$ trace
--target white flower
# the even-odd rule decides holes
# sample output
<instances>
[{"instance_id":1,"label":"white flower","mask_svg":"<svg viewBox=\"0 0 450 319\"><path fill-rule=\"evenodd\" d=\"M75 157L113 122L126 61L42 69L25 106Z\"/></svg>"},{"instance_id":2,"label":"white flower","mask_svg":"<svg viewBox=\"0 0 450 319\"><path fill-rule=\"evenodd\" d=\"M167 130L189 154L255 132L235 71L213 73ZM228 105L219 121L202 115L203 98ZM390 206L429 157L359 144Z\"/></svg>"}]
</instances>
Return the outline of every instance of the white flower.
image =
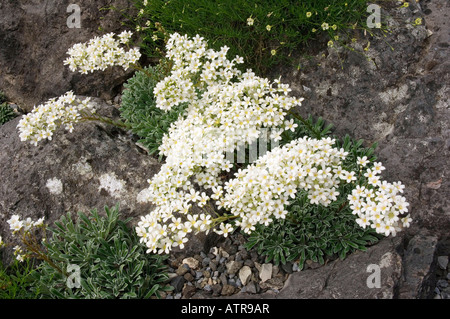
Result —
<instances>
[{"instance_id":1,"label":"white flower","mask_svg":"<svg viewBox=\"0 0 450 319\"><path fill-rule=\"evenodd\" d=\"M361 157L357 157L357 162L361 167L365 167L367 165L369 161L368 162L367 156L363 156L361 159Z\"/></svg>"},{"instance_id":2,"label":"white flower","mask_svg":"<svg viewBox=\"0 0 450 319\"><path fill-rule=\"evenodd\" d=\"M402 188L401 183L391 184L385 181L381 181L376 173L381 170L379 165L377 170L368 169L364 175L369 178L368 185L362 187L356 186L349 198L353 214L358 215L356 222L364 228L369 225L377 231L375 232L388 236L390 235L395 236L397 232L403 227L409 227L412 220L409 216L405 217L400 216L407 212L409 204L404 197L395 194Z\"/></svg>"},{"instance_id":3,"label":"white flower","mask_svg":"<svg viewBox=\"0 0 450 319\"><path fill-rule=\"evenodd\" d=\"M130 40L132 36L132 32L128 31L123 31L122 33L118 35L119 38L121 43L123 44L127 44Z\"/></svg>"},{"instance_id":4,"label":"white flower","mask_svg":"<svg viewBox=\"0 0 450 319\"><path fill-rule=\"evenodd\" d=\"M69 65L70 70L74 72L78 71L84 74L98 70L104 70L109 67L116 66L120 66L127 69L138 61L141 55L137 48L133 48L126 52L120 45L129 43L132 33L128 31L124 31L118 35L119 40L115 40L115 33L109 33L101 37L96 37L92 39L87 43L78 43L71 47L67 53L69 56L64 62L65 65Z\"/></svg>"},{"instance_id":5,"label":"white flower","mask_svg":"<svg viewBox=\"0 0 450 319\"><path fill-rule=\"evenodd\" d=\"M409 215L405 217L401 219L401 220L403 227L410 227L410 222L411 224L412 220Z\"/></svg>"},{"instance_id":6,"label":"white flower","mask_svg":"<svg viewBox=\"0 0 450 319\"><path fill-rule=\"evenodd\" d=\"M41 218L40 218L36 221L34 222L33 226L35 227L39 227L43 225L44 217L43 217Z\"/></svg>"},{"instance_id":7,"label":"white flower","mask_svg":"<svg viewBox=\"0 0 450 319\"><path fill-rule=\"evenodd\" d=\"M227 224L221 223L220 226L220 230L215 230L216 233L225 237L226 238L233 230L231 224Z\"/></svg>"},{"instance_id":8,"label":"white flower","mask_svg":"<svg viewBox=\"0 0 450 319\"><path fill-rule=\"evenodd\" d=\"M355 175L355 172L351 171L350 172L346 172L344 173L345 175L344 180L348 181L347 182L347 183L351 183L351 182L356 180L357 179Z\"/></svg>"},{"instance_id":9,"label":"white flower","mask_svg":"<svg viewBox=\"0 0 450 319\"><path fill-rule=\"evenodd\" d=\"M320 140L304 137L266 153L244 169L240 169L231 180L223 181L223 172L231 169L235 151L256 141L270 129L271 138L278 140L285 130L295 131L296 125L294 121L286 119L287 112L304 100L287 96L290 90L288 85L258 77L250 69L243 73L234 66L242 62L242 58L227 59L228 46L218 51L208 49L206 41L199 36L192 38L175 33L170 36L166 46L166 56L174 63L171 72L155 86L153 91L157 107L163 110L169 110L182 103L188 104L185 114L172 124L159 149L166 159L159 172L150 179L148 188L141 193L140 200L153 203L156 207L139 223L137 232L146 244L149 253L167 253L175 246L184 247L189 233L214 231L224 236L239 226L246 234L255 231L257 223L267 225L276 219L285 218L288 212L286 208L299 190L306 192L310 203L326 206L337 200L341 180L351 183L357 180L356 173L342 169L343 162L348 154L344 149L334 147L335 139L325 138ZM349 200L358 223L363 227L374 227L377 232L394 234L399 221L392 217L389 225L387 213L395 209L394 215L408 205L395 195L402 190L402 185L388 186L379 180L380 165L373 169L365 172L371 183L364 186L357 185ZM211 199L215 201L218 208L227 210L233 225L220 219L214 219L207 213ZM190 207L195 204L202 209L202 213L194 214ZM364 168L368 164L367 156L357 159ZM233 154L233 159L227 158L227 154ZM201 186L202 191L193 187Z\"/></svg>"},{"instance_id":10,"label":"white flower","mask_svg":"<svg viewBox=\"0 0 450 319\"><path fill-rule=\"evenodd\" d=\"M374 172L377 174L381 173L381 172L386 169L385 168L382 164L381 162L375 162L373 168Z\"/></svg>"},{"instance_id":11,"label":"white flower","mask_svg":"<svg viewBox=\"0 0 450 319\"><path fill-rule=\"evenodd\" d=\"M360 226L365 229L366 227L370 225L369 219L366 215L362 215L362 213L359 218L356 219L356 221L358 224Z\"/></svg>"}]
</instances>

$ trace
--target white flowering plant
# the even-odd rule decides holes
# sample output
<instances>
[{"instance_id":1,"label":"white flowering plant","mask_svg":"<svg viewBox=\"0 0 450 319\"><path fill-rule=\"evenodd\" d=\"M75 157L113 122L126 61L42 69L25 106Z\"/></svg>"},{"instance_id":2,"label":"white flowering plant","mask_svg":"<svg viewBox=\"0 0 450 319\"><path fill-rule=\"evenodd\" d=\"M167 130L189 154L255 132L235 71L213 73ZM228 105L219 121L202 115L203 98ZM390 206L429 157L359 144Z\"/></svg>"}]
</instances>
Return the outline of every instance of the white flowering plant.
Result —
<instances>
[{"instance_id":1,"label":"white flowering plant","mask_svg":"<svg viewBox=\"0 0 450 319\"><path fill-rule=\"evenodd\" d=\"M348 135L341 139L335 139L335 147L343 150L346 156L337 168L333 171L342 182L338 184L335 191L340 195L327 205L317 205L317 198L312 198L310 192L303 190L299 190L286 208L287 214L286 218L275 220L268 225L257 225L255 230L251 233L246 244L247 249L255 247L261 255L266 256L266 262L272 261L276 264L290 262L298 260L300 270L304 267L306 261L309 260L323 264L326 260L338 257L342 259L355 250L365 250L385 236L393 235L410 225L411 219L406 213L408 204L401 195L403 187L400 182L390 184L385 181L381 181L380 174L384 168L381 163L376 161L375 151L377 144L367 147L362 147L363 141L352 141ZM306 121L295 120L298 126L295 132L288 132L283 136L282 145L305 135L326 138L330 138L330 126L324 128L324 123L321 118L316 123L310 118ZM379 187L385 188L391 199L387 199L385 194L379 191ZM365 208L358 201L366 200ZM372 178L377 175L378 180ZM379 226L382 222L384 227Z\"/></svg>"},{"instance_id":2,"label":"white flowering plant","mask_svg":"<svg viewBox=\"0 0 450 319\"><path fill-rule=\"evenodd\" d=\"M127 67L131 65L153 80L142 84L139 93L151 102L143 108L132 103L134 90L128 86L129 97L123 109L127 123L123 127L148 134L138 122L146 116L133 116L134 110L166 120L165 126L157 133L145 137L165 160L160 171L149 180L149 187L139 192L138 201L152 203L156 207L138 222L136 233L149 254L168 254L176 247L183 249L191 234L213 231L226 237L238 228L249 235L262 229L294 220L301 214L311 213L310 217L300 219L313 223L320 216L319 211L336 215L347 209L353 216L353 224L364 230L374 230L374 234L394 235L412 221L406 216L408 203L401 195L403 188L401 183L392 184L382 181L379 174L384 167L370 158L371 152L358 152L361 143L356 143L352 150L347 140L341 145L338 139L328 136L331 127L322 128L323 121L315 125L310 118L306 120L293 112L294 107L300 106L303 99L290 96L290 87L277 79L272 81L258 76L250 69L240 70L244 58L237 55L229 59L229 47L224 46L217 50L208 48L208 42L201 36L190 37L173 32L167 39L163 69L138 67L134 54L129 63L124 63L122 58L111 58L108 53L118 42L109 34L104 42L98 39L87 46L81 45L69 50L70 58L66 61L72 69L84 73L86 69L101 70L108 66L117 65ZM72 129L71 124L83 119L99 120L98 117L83 114L87 108L93 114L89 101L77 101L73 94L66 94L39 107L19 123L21 138L36 144L44 138L51 138L51 134L58 125L65 125ZM260 140L268 132L271 141L282 144L251 162L239 166L235 161L235 153ZM305 254L278 247L277 253L269 253L275 260L283 262ZM303 239L304 233L291 232L286 243L296 236ZM126 43L131 35L126 32L119 42ZM264 250L265 244L254 240L252 244ZM342 252L347 253L349 243L345 242ZM146 96L141 94L147 85L149 91ZM319 250L310 256L323 255L323 251ZM297 208L299 201L307 206ZM339 236L348 236L338 230Z\"/></svg>"},{"instance_id":3,"label":"white flowering plant","mask_svg":"<svg viewBox=\"0 0 450 319\"><path fill-rule=\"evenodd\" d=\"M52 261L48 257L45 247L45 243L47 240L47 226L44 222L44 218L40 218L36 220L33 220L29 217L22 220L19 215L13 215L7 222L9 225L13 237L18 244L13 247L14 255L17 261L22 262L28 259L33 259L44 260L54 265ZM2 242L0 237L0 247L8 245Z\"/></svg>"},{"instance_id":4,"label":"white flowering plant","mask_svg":"<svg viewBox=\"0 0 450 319\"><path fill-rule=\"evenodd\" d=\"M130 31L125 31L117 35L111 32L101 37L96 37L92 39L87 43L80 43L76 44L68 50L69 57L64 62L64 64L69 66L70 70L74 72L77 71L83 74L100 70L104 71L109 67L116 66L120 66L125 70L137 64L142 55L137 47L126 50L124 47L129 45L131 40L132 34Z\"/></svg>"},{"instance_id":5,"label":"white flowering plant","mask_svg":"<svg viewBox=\"0 0 450 319\"><path fill-rule=\"evenodd\" d=\"M159 172L149 182L151 186L139 195L140 201L153 203L157 206L150 214L142 217L137 228L138 235L151 253L169 253L173 247L184 247L189 233L214 231L225 236L237 228L250 235L260 225L268 226L276 220L284 220L291 214L288 208L299 194L305 194L309 204L322 207L327 207L342 197L341 184L348 184L359 189L354 183L363 172L352 170L353 166L343 166L349 154L343 147L337 147L336 140L325 136L329 129L311 131L317 138L299 137L280 147L272 150L244 169L239 169L224 155L260 138L262 128L271 128L271 139L280 140L290 131L295 132L299 125L312 128L310 122L301 118L297 121L288 118L288 112L295 105L300 105L302 100L288 97L289 86L257 77L251 70L243 73L233 67L235 63L241 62L239 56L230 61L226 59L227 47L219 51L209 50L201 37L190 38L174 33L167 44L167 56L174 61L171 74L157 84L154 90L157 107L167 111L181 103L189 103L186 114L173 123L159 148L166 157L166 161ZM359 215L354 224L364 228L377 222L373 216L366 216L351 202L352 213ZM402 196L394 197L389 211L396 216L406 212L407 203ZM399 223L394 216L385 227L383 233L389 236L408 224L408 216ZM378 206L385 199L374 190L373 205ZM368 179L368 187L377 187L380 179ZM230 179L222 180L232 168L236 174ZM361 168L368 163L367 158L358 158ZM381 227L375 227L376 233L381 233Z\"/></svg>"}]
</instances>

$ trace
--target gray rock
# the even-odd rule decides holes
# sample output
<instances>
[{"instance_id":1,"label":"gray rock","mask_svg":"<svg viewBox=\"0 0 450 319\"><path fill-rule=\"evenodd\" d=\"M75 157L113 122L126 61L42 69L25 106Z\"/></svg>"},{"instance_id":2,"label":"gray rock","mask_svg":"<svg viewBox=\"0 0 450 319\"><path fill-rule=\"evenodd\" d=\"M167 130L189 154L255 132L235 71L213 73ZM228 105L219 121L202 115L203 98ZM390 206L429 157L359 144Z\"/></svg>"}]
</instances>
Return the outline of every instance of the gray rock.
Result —
<instances>
[{"instance_id":1,"label":"gray rock","mask_svg":"<svg viewBox=\"0 0 450 319\"><path fill-rule=\"evenodd\" d=\"M442 299L450 299L450 291L449 287L446 288L442 290L444 291L441 291L441 295Z\"/></svg>"},{"instance_id":2,"label":"gray rock","mask_svg":"<svg viewBox=\"0 0 450 319\"><path fill-rule=\"evenodd\" d=\"M269 288L278 291L283 288L284 284L284 281L282 277L278 276L273 278L272 278L260 283L260 285L261 289L265 289Z\"/></svg>"},{"instance_id":3,"label":"gray rock","mask_svg":"<svg viewBox=\"0 0 450 319\"><path fill-rule=\"evenodd\" d=\"M142 152L129 137L127 133L121 131L114 127L97 123L78 123L71 134L62 129L55 132L52 141L44 141L36 147L29 143L20 141L17 126L22 117L18 117L0 127L0 144L2 148L0 155L0 170L2 178L0 190L0 234L5 242L15 243L6 222L12 215L17 214L23 218L30 217L34 220L45 216L45 222L51 225L63 215L70 211L75 215L78 211L86 213L96 208L100 214L104 214L104 206L112 207L118 204L123 219L131 218L130 226L136 225L140 218L148 213L153 207L149 204L142 204L137 199L139 193L149 185L146 180L159 171L160 165L155 159ZM118 110L99 99L92 99L97 105L97 113L117 119ZM50 189L47 184L51 180L58 180L62 186L61 192ZM8 265L11 255L11 248L4 248L3 262Z\"/></svg>"},{"instance_id":4,"label":"gray rock","mask_svg":"<svg viewBox=\"0 0 450 319\"><path fill-rule=\"evenodd\" d=\"M214 297L220 296L221 290L222 292L223 286L220 284L215 284L210 288L212 288L212 292Z\"/></svg>"},{"instance_id":5,"label":"gray rock","mask_svg":"<svg viewBox=\"0 0 450 319\"><path fill-rule=\"evenodd\" d=\"M245 292L252 294L254 294L258 293L258 292L255 282L252 281L248 283L245 287Z\"/></svg>"},{"instance_id":6,"label":"gray rock","mask_svg":"<svg viewBox=\"0 0 450 319\"><path fill-rule=\"evenodd\" d=\"M64 0L50 0L40 1L24 0L22 1L1 1L0 6L0 36L2 43L0 50L0 87L10 99L16 102L26 111L30 111L33 107L50 98L57 97L70 90L74 90L77 94L101 97L107 100L111 100L120 92L122 84L131 74L132 70L126 72L121 68L112 68L103 72L97 72L86 75L71 72L62 62L67 58L66 51L76 43L88 41L95 36L105 34L102 32L119 32L125 29L122 25L123 18L119 12L114 10L99 10L106 6L114 5L120 8L132 8L127 0L103 0L95 1L81 0L76 2L81 8L81 28L69 28L66 21L72 13L67 13L68 5L72 3ZM98 32L101 27L104 31Z\"/></svg>"},{"instance_id":7,"label":"gray rock","mask_svg":"<svg viewBox=\"0 0 450 319\"><path fill-rule=\"evenodd\" d=\"M188 272L189 273L187 273L183 276L186 281L191 282L195 279L194 278L192 274Z\"/></svg>"},{"instance_id":8,"label":"gray rock","mask_svg":"<svg viewBox=\"0 0 450 319\"><path fill-rule=\"evenodd\" d=\"M227 272L230 275L234 275L242 268L243 264L243 262L241 261L231 261L226 264Z\"/></svg>"},{"instance_id":9,"label":"gray rock","mask_svg":"<svg viewBox=\"0 0 450 319\"><path fill-rule=\"evenodd\" d=\"M200 264L198 260L198 259L192 257L188 257L188 258L183 259L182 263L188 266L189 266L189 268L194 270L198 269Z\"/></svg>"},{"instance_id":10,"label":"gray rock","mask_svg":"<svg viewBox=\"0 0 450 319\"><path fill-rule=\"evenodd\" d=\"M293 272L293 263L291 262L287 262L286 264L282 264L281 267L285 273L292 274Z\"/></svg>"},{"instance_id":11,"label":"gray rock","mask_svg":"<svg viewBox=\"0 0 450 319\"><path fill-rule=\"evenodd\" d=\"M210 249L210 253L214 255L214 256L218 256L219 254L219 248L217 247L213 247ZM212 256L211 258L213 258Z\"/></svg>"},{"instance_id":12,"label":"gray rock","mask_svg":"<svg viewBox=\"0 0 450 319\"><path fill-rule=\"evenodd\" d=\"M237 283L235 278L231 278L228 280L228 284L234 287L237 287Z\"/></svg>"},{"instance_id":13,"label":"gray rock","mask_svg":"<svg viewBox=\"0 0 450 319\"><path fill-rule=\"evenodd\" d=\"M220 281L222 284L223 285L228 284L228 280L226 275L227 274L223 273L219 276Z\"/></svg>"},{"instance_id":14,"label":"gray rock","mask_svg":"<svg viewBox=\"0 0 450 319\"><path fill-rule=\"evenodd\" d=\"M217 263L214 261L210 261L208 265L209 265L209 267L213 272L217 271Z\"/></svg>"},{"instance_id":15,"label":"gray rock","mask_svg":"<svg viewBox=\"0 0 450 319\"><path fill-rule=\"evenodd\" d=\"M447 281L447 280L440 279L442 280L438 280L437 285L440 288L447 288L449 285Z\"/></svg>"},{"instance_id":16,"label":"gray rock","mask_svg":"<svg viewBox=\"0 0 450 319\"><path fill-rule=\"evenodd\" d=\"M438 256L437 263L438 261L438 265L441 269L446 270L448 265L448 256Z\"/></svg>"},{"instance_id":17,"label":"gray rock","mask_svg":"<svg viewBox=\"0 0 450 319\"><path fill-rule=\"evenodd\" d=\"M217 271L219 271L219 273L225 273L226 271L226 266L223 264L219 264L217 268Z\"/></svg>"},{"instance_id":18,"label":"gray rock","mask_svg":"<svg viewBox=\"0 0 450 319\"><path fill-rule=\"evenodd\" d=\"M315 269L321 267L321 264L317 262L313 262L312 260L306 260L305 264L306 264L305 268Z\"/></svg>"},{"instance_id":19,"label":"gray rock","mask_svg":"<svg viewBox=\"0 0 450 319\"><path fill-rule=\"evenodd\" d=\"M211 259L206 257L207 258L204 258L201 262L202 267L208 267L211 261Z\"/></svg>"},{"instance_id":20,"label":"gray rock","mask_svg":"<svg viewBox=\"0 0 450 319\"><path fill-rule=\"evenodd\" d=\"M219 253L221 257L228 258L229 258L230 254L222 247L219 248Z\"/></svg>"},{"instance_id":21,"label":"gray rock","mask_svg":"<svg viewBox=\"0 0 450 319\"><path fill-rule=\"evenodd\" d=\"M250 280L252 275L252 271L250 267L246 266L243 266L239 271L239 278L243 285L245 286Z\"/></svg>"},{"instance_id":22,"label":"gray rock","mask_svg":"<svg viewBox=\"0 0 450 319\"><path fill-rule=\"evenodd\" d=\"M197 280L203 277L203 272L201 271L196 271L195 279Z\"/></svg>"},{"instance_id":23,"label":"gray rock","mask_svg":"<svg viewBox=\"0 0 450 319\"><path fill-rule=\"evenodd\" d=\"M212 289L211 285L208 284L204 286L203 290L208 291L206 292L211 292L212 290Z\"/></svg>"},{"instance_id":24,"label":"gray rock","mask_svg":"<svg viewBox=\"0 0 450 319\"><path fill-rule=\"evenodd\" d=\"M196 292L197 290L195 286L191 285L185 285L182 292L182 295L184 299L188 299L192 297Z\"/></svg>"},{"instance_id":25,"label":"gray rock","mask_svg":"<svg viewBox=\"0 0 450 319\"><path fill-rule=\"evenodd\" d=\"M188 273L190 269L188 265L184 264L183 264L181 265L180 265L176 271L176 274L179 276L183 276L187 273Z\"/></svg>"},{"instance_id":26,"label":"gray rock","mask_svg":"<svg viewBox=\"0 0 450 319\"><path fill-rule=\"evenodd\" d=\"M185 281L184 277L182 276L178 276L171 280L170 284L174 287L174 292L177 293L182 292Z\"/></svg>"},{"instance_id":27,"label":"gray rock","mask_svg":"<svg viewBox=\"0 0 450 319\"><path fill-rule=\"evenodd\" d=\"M229 296L233 295L236 291L236 288L234 286L227 284L225 284L222 289L221 294L223 296Z\"/></svg>"},{"instance_id":28,"label":"gray rock","mask_svg":"<svg viewBox=\"0 0 450 319\"><path fill-rule=\"evenodd\" d=\"M272 271L273 265L269 263L270 264L263 264L260 271L259 276L261 280L261 282L264 282L272 278Z\"/></svg>"},{"instance_id":29,"label":"gray rock","mask_svg":"<svg viewBox=\"0 0 450 319\"><path fill-rule=\"evenodd\" d=\"M249 266L247 267L253 268L255 266L254 262L250 259L246 259L244 262L244 266Z\"/></svg>"},{"instance_id":30,"label":"gray rock","mask_svg":"<svg viewBox=\"0 0 450 319\"><path fill-rule=\"evenodd\" d=\"M401 243L401 239L397 238L394 240L386 239L371 247L365 252L358 251L350 255L345 260L336 260L316 269L309 269L291 274L285 283L283 288L276 296L276 298L287 299L383 299L394 298L397 285L401 277L402 271L402 259L396 250ZM367 270L369 265L378 265L381 273L380 280L380 288L368 285L368 282L373 283L370 277L373 273ZM263 294L262 297L272 298L272 295Z\"/></svg>"},{"instance_id":31,"label":"gray rock","mask_svg":"<svg viewBox=\"0 0 450 319\"><path fill-rule=\"evenodd\" d=\"M410 240L404 255L404 281L400 283L399 293L400 291L399 298L403 298L410 299L419 296L422 298L426 298L431 297L432 292L433 280L430 276L434 270L433 267L433 262L435 258L438 240L436 236L429 236L418 234Z\"/></svg>"}]
</instances>

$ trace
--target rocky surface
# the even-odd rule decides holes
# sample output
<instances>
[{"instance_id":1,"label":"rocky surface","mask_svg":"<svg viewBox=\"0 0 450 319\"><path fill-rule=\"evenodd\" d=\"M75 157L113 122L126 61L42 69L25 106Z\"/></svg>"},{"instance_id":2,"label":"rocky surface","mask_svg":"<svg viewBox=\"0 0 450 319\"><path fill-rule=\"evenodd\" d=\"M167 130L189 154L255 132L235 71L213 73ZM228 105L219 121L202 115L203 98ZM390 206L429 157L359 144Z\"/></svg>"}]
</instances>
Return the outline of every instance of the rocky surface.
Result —
<instances>
[{"instance_id":1,"label":"rocky surface","mask_svg":"<svg viewBox=\"0 0 450 319\"><path fill-rule=\"evenodd\" d=\"M336 47L317 51L311 59L302 59L300 71L282 70L283 79L293 87L294 94L306 97L303 106L297 110L304 115L321 116L335 127L334 135L341 136L348 134L355 138L363 138L367 145L378 142L377 156L386 168L383 177L390 181L401 181L406 185L405 194L410 203L410 212L414 221L409 229L401 235L402 241L398 248L404 251L401 274L396 283L397 288L394 292L386 295L401 298L431 298L433 293L432 287L436 285L436 247L448 240L448 230L450 226L448 163L450 140L450 105L449 90L450 76L448 16L450 5L448 1L420 1L400 10L398 3L382 10L391 32L384 38L360 37L353 46L359 53ZM354 291L350 285L339 296L354 296ZM319 296L333 297L333 292L326 286ZM291 282L299 283L305 276L299 273L294 275ZM422 25L412 26L417 17L424 19ZM450 252L447 248L440 254L448 256ZM370 46L367 52L363 49L370 40ZM298 291L298 297L308 295ZM321 281L328 277L325 271Z\"/></svg>"},{"instance_id":2,"label":"rocky surface","mask_svg":"<svg viewBox=\"0 0 450 319\"><path fill-rule=\"evenodd\" d=\"M136 202L138 193L147 186L147 179L159 170L160 164L139 148L127 134L111 126L92 122L78 124L71 134L62 129L56 132L52 141L42 142L36 147L27 142L21 142L18 135L17 125L21 116L0 127L0 143L2 147L0 154L0 234L6 242L10 242L9 225L5 222L14 214L18 214L23 218L30 217L35 220L43 216L50 225L67 211L74 213L81 211L86 213L95 208L102 212L105 205L111 207L119 203L123 217L135 217L136 223L139 216L146 214L151 206ZM97 104L97 113L114 118L118 113L117 108L98 99L93 99Z\"/></svg>"},{"instance_id":3,"label":"rocky surface","mask_svg":"<svg viewBox=\"0 0 450 319\"><path fill-rule=\"evenodd\" d=\"M94 35L99 35L103 32L117 32L123 29L120 22L124 19L118 12L100 9L113 5L119 8L126 8L130 6L130 2L125 0L107 0L91 1L85 0L75 1L81 10L81 23L80 28L68 28L67 21L74 11L66 9L72 2L60 0L47 0L43 1L29 0L21 1L0 1L0 38L2 42L0 49L0 90L4 91L11 101L18 103L24 110L29 111L36 105L47 99L59 96L70 90L74 90L77 94L101 97L105 99L110 99L120 91L121 85L130 74L119 68L110 69L103 73L96 73L85 75L72 72L62 64L67 57L66 53L69 48L76 43L89 41ZM99 28L105 31L99 32Z\"/></svg>"},{"instance_id":4,"label":"rocky surface","mask_svg":"<svg viewBox=\"0 0 450 319\"><path fill-rule=\"evenodd\" d=\"M348 135L358 139L364 139L367 145L378 142L377 156L387 169L382 175L389 181L402 181L406 186L406 196L410 202L410 209L414 222L408 234L415 234L421 230L430 229L437 237L447 235L450 224L448 166L450 134L449 90L450 76L449 46L450 40L446 16L450 5L448 1L421 1L403 9L391 8L385 13L391 33L384 38L361 37L353 46L358 53L342 48L333 47L319 52L309 60L303 59L301 71L281 70L284 81L292 85L294 94L305 97L304 104L297 110L304 115L322 116L327 122L334 124L336 136ZM410 25L418 17L423 17L423 24L418 26ZM371 45L367 51L362 50L370 40Z\"/></svg>"},{"instance_id":5,"label":"rocky surface","mask_svg":"<svg viewBox=\"0 0 450 319\"><path fill-rule=\"evenodd\" d=\"M237 294L243 294L254 297L264 293L276 295L282 288L290 273L297 269L293 263L283 266L276 266L271 263L266 263L264 257L259 255L254 249L248 251L244 246L246 240L243 235L236 233L231 236L217 241L215 246L208 249L203 249L194 255L181 251L177 254L173 254L168 260L170 284L175 289L162 297L169 299L196 299L228 297L235 298Z\"/></svg>"},{"instance_id":6,"label":"rocky surface","mask_svg":"<svg viewBox=\"0 0 450 319\"><path fill-rule=\"evenodd\" d=\"M449 132L449 63L448 0L412 2L409 7L400 9L398 4L384 8L383 13L391 31L386 38L379 39L357 34L358 41L351 44L359 53L336 47L317 46L310 54L310 59L302 58L300 72L287 67L273 71L294 89L294 94L305 97L303 105L297 110L303 115L320 116L334 125L337 137L349 134L355 138L364 138L367 144L379 142L377 155L386 168L384 178L391 182L399 180L406 184L405 195L411 205L412 226L396 238L387 238L363 252L356 252L344 260L331 260L323 266L307 261L307 267L300 272L296 263L280 266L268 263L254 251L244 250L245 238L237 232L225 240L212 235L192 237L188 249L173 252L168 261L171 275L168 283L176 289L164 298L276 298L291 299L314 298L450 298L448 258L450 254L448 231L450 224L448 204L449 184L448 180ZM103 125L81 124L72 134L60 132L51 143L45 143L36 148L19 141L16 127L18 118L0 127L0 166L2 181L0 188L0 235L8 242L6 221L12 214L19 213L25 217L45 217L51 222L67 211L86 210L121 203L126 216L137 217L146 213L151 207L136 203L136 196L146 185L146 180L159 170L159 164L138 148L127 134ZM111 115L117 115L116 109L99 101L100 109ZM423 17L423 25L411 26L416 17ZM90 86L93 82L84 79L76 84ZM85 30L87 38L92 37L92 30ZM56 97L59 83L51 93ZM24 88L24 97L33 90ZM60 56L56 72L61 72ZM379 286L375 276L379 269ZM18 6L11 2L2 6ZM363 49L371 41L367 52ZM44 99L34 96L39 103Z\"/></svg>"}]
</instances>

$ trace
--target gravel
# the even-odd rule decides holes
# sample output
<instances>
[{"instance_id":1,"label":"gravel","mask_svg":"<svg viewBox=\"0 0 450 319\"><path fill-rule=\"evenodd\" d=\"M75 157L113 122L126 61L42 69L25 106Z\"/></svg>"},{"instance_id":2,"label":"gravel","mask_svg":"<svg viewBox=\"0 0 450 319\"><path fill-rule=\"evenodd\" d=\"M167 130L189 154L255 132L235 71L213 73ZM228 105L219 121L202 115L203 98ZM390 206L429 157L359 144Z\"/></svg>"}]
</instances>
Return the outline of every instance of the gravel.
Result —
<instances>
[{"instance_id":1,"label":"gravel","mask_svg":"<svg viewBox=\"0 0 450 319\"><path fill-rule=\"evenodd\" d=\"M436 279L436 284L434 290L434 299L450 299L450 273L449 256L438 256L437 260Z\"/></svg>"},{"instance_id":2,"label":"gravel","mask_svg":"<svg viewBox=\"0 0 450 319\"><path fill-rule=\"evenodd\" d=\"M254 249L247 251L244 246L245 238L241 233L234 233L221 243L207 251L203 251L199 254L194 256L187 256L169 257L168 261L170 281L167 283L175 288L162 296L167 299L188 299L227 296L231 296L240 292L250 294L260 294L270 290L276 293L282 288L289 275L299 268L295 263L289 263L285 265L276 266L271 263L265 263L265 256L260 256Z\"/></svg>"}]
</instances>

